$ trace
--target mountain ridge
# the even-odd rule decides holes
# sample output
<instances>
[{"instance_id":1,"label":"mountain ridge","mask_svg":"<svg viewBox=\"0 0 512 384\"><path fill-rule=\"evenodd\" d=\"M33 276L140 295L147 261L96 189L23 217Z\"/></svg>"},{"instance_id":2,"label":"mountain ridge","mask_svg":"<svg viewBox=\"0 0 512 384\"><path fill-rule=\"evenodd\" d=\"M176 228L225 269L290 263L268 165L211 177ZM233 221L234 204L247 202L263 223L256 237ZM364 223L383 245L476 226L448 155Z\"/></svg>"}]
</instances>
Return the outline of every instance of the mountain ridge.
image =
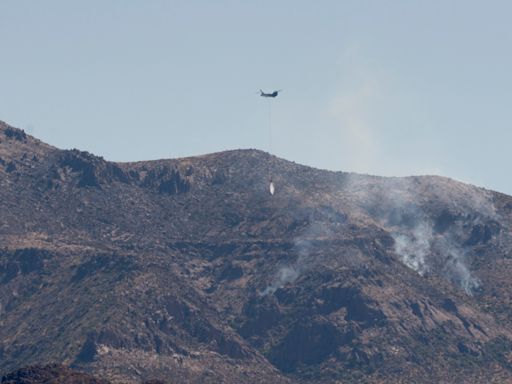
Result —
<instances>
[{"instance_id":1,"label":"mountain ridge","mask_svg":"<svg viewBox=\"0 0 512 384\"><path fill-rule=\"evenodd\" d=\"M512 381L509 350L512 345L509 273L512 269L512 197L438 176L390 178L320 170L286 161L257 150L236 150L186 158L114 164L84 151L56 149L6 124L0 122L0 372L35 364L62 363L116 382L140 382L149 377L186 382L281 382L326 383L343 382L456 381L462 376L467 382ZM269 169L277 189L273 197L268 193Z\"/></svg>"}]
</instances>

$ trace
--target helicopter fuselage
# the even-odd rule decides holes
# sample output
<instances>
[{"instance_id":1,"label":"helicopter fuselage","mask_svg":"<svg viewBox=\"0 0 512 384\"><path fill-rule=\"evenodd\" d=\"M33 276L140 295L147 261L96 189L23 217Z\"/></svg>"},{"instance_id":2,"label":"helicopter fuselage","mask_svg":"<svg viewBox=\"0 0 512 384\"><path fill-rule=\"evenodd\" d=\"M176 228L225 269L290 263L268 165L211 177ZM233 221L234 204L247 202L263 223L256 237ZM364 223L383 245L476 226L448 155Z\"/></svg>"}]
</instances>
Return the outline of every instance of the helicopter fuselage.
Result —
<instances>
[{"instance_id":1,"label":"helicopter fuselage","mask_svg":"<svg viewBox=\"0 0 512 384\"><path fill-rule=\"evenodd\" d=\"M266 93L262 92L261 91L260 96L265 97L270 97L274 98L278 96L279 91L275 91L271 93Z\"/></svg>"}]
</instances>

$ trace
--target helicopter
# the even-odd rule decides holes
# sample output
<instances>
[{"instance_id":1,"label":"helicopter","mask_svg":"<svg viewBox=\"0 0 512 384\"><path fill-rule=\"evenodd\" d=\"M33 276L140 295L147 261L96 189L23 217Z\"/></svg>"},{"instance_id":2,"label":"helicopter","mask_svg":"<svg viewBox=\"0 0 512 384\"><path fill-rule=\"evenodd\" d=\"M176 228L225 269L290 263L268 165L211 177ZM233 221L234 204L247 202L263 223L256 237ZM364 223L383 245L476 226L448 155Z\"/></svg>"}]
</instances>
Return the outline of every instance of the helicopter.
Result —
<instances>
[{"instance_id":1,"label":"helicopter","mask_svg":"<svg viewBox=\"0 0 512 384\"><path fill-rule=\"evenodd\" d=\"M260 88L260 96L265 97L270 97L274 98L278 96L278 93L282 91L283 90L277 90L271 93L267 93L263 92Z\"/></svg>"}]
</instances>

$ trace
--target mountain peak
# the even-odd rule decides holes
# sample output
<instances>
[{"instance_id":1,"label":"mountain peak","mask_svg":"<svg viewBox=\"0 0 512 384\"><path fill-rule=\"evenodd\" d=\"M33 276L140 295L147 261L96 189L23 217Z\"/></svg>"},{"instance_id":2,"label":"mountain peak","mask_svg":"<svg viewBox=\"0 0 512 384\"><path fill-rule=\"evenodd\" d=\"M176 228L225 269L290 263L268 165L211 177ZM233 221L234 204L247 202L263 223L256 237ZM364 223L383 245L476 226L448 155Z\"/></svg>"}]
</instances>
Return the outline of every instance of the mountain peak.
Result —
<instances>
[{"instance_id":1,"label":"mountain peak","mask_svg":"<svg viewBox=\"0 0 512 384\"><path fill-rule=\"evenodd\" d=\"M0 127L0 323L0 370L6 372L48 362L67 364L117 382L139 382L145 377L191 383L238 382L309 383L354 382L455 382L462 377L469 382L512 381L509 353L512 346L512 288L510 284L512 244L512 197L440 177L388 178L320 170L290 162L255 149L226 151L194 157L115 164L85 151L55 149L3 123ZM271 196L267 188L271 178L277 191Z\"/></svg>"}]
</instances>

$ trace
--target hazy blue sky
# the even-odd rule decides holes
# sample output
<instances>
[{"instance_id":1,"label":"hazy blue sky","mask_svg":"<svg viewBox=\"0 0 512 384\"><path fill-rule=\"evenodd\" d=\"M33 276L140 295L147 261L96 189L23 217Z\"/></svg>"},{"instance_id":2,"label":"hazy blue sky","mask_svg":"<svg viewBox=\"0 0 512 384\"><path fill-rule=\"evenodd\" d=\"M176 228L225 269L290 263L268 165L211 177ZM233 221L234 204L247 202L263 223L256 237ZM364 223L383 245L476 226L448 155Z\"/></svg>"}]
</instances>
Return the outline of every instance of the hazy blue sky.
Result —
<instances>
[{"instance_id":1,"label":"hazy blue sky","mask_svg":"<svg viewBox=\"0 0 512 384\"><path fill-rule=\"evenodd\" d=\"M122 161L186 156L237 148L267 149L267 102L254 93L260 88L285 90L273 104L273 150L279 156L315 167L384 175L440 174L511 194L512 132L512 1L381 1L282 1L44 0L0 0L0 118L58 147L84 149L111 160Z\"/></svg>"}]
</instances>

